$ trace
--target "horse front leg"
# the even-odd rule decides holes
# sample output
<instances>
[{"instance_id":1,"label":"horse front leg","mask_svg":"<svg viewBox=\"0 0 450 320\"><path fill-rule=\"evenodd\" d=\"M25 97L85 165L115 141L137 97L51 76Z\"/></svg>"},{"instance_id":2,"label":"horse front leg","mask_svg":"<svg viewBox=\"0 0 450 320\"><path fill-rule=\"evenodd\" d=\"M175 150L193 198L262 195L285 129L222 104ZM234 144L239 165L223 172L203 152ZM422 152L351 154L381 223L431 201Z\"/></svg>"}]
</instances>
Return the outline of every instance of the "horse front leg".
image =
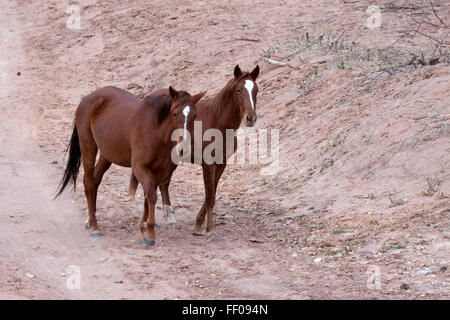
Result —
<instances>
[{"instance_id":1,"label":"horse front leg","mask_svg":"<svg viewBox=\"0 0 450 320\"><path fill-rule=\"evenodd\" d=\"M213 239L217 239L214 229L213 215L213 211L215 203L216 187L217 186L216 179L220 178L218 167L218 165L203 165L203 175L205 191L205 199L204 203L197 216L194 227L194 234L201 234L201 229L206 216L207 220L206 227L208 238Z\"/></svg>"},{"instance_id":2,"label":"horse front leg","mask_svg":"<svg viewBox=\"0 0 450 320\"><path fill-rule=\"evenodd\" d=\"M171 204L169 192L169 187L171 179L173 173L177 167L175 164L172 164L167 174L162 180L159 186L162 198L164 215L166 222L170 228L174 228L176 224L176 220L174 214L174 210Z\"/></svg>"},{"instance_id":3,"label":"horse front leg","mask_svg":"<svg viewBox=\"0 0 450 320\"><path fill-rule=\"evenodd\" d=\"M145 231L146 226L146 222L148 219L148 203L146 199L144 199L144 211L140 221L139 227L141 234Z\"/></svg>"},{"instance_id":4,"label":"horse front leg","mask_svg":"<svg viewBox=\"0 0 450 320\"><path fill-rule=\"evenodd\" d=\"M145 203L144 212L139 226L141 233L142 239L141 243L142 243L148 246L155 246L155 207L157 199L157 194L156 189L157 185L155 181L154 177L149 169L144 165L133 165L133 171L136 177L143 187L144 191L145 199L146 205ZM143 223L146 222L146 225Z\"/></svg>"},{"instance_id":5,"label":"horse front leg","mask_svg":"<svg viewBox=\"0 0 450 320\"><path fill-rule=\"evenodd\" d=\"M216 197L217 191L217 186L226 166L226 164L220 164L215 166L214 181L214 185L213 194L210 195L210 199L212 199L212 201L208 202L208 192L206 192L205 205L206 209L207 219L206 230L208 234L208 238L212 239L213 240L217 240L218 238L216 234L215 234L213 218L213 211L215 204Z\"/></svg>"}]
</instances>

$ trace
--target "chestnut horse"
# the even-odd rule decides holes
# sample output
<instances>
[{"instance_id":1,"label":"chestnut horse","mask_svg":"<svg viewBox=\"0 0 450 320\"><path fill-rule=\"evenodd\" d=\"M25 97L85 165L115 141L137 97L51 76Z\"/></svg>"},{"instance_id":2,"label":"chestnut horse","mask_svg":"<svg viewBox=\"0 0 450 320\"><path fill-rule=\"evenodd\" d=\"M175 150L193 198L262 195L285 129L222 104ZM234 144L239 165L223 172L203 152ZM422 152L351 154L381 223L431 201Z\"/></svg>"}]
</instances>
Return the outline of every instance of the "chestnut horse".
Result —
<instances>
[{"instance_id":1,"label":"chestnut horse","mask_svg":"<svg viewBox=\"0 0 450 320\"><path fill-rule=\"evenodd\" d=\"M71 181L75 188L78 173L82 160L84 171L84 185L88 206L89 213L85 229L90 229L92 237L96 237L101 235L97 225L96 212L97 191L104 174L110 167L112 163L126 167L131 167L134 175L143 187L145 196L144 214L139 227L143 238L142 242L152 247L155 243L155 219L154 215L157 196L156 190L163 177L167 175L171 166L171 151L176 144L181 157L183 140L172 141L172 132L177 129L191 131L197 113L195 105L205 93L192 96L183 90L178 92L171 87L167 90L157 90L158 95L147 96L142 102L135 98L131 93L116 87L109 86L97 90L83 98L77 109L75 117L75 125L69 147L69 157L63 178L55 198L59 196ZM100 153L99 158L95 165L98 149Z\"/></svg>"},{"instance_id":2,"label":"chestnut horse","mask_svg":"<svg viewBox=\"0 0 450 320\"><path fill-rule=\"evenodd\" d=\"M237 130L245 116L247 126L252 127L255 123L257 119L256 110L256 100L258 88L255 82L259 74L259 66L256 66L252 72L242 72L238 65L234 68L234 76L218 94L211 98L204 101L200 101L197 105L197 117L196 121L202 121L202 138L205 131L209 129L217 129L221 131L223 137L225 138L227 129ZM223 143L222 161L209 164L202 161L203 176L205 192L205 200L200 210L197 215L194 227L194 234L199 235L206 216L207 218L206 230L209 238L213 239L217 239L214 229L213 216L213 210L215 203L217 185L223 173L227 163L226 155L227 145L226 140ZM176 221L173 212L168 191L171 178L173 173L178 166L172 163L167 175L162 180L159 187L161 192L163 205L164 215L169 225L174 225ZM133 194L137 187L137 182L132 174L130 185L130 192ZM201 144L202 152L208 146L210 142L202 140ZM237 139L234 137L234 153L237 148ZM191 153L191 157L192 163L196 163L194 160L194 153Z\"/></svg>"}]
</instances>

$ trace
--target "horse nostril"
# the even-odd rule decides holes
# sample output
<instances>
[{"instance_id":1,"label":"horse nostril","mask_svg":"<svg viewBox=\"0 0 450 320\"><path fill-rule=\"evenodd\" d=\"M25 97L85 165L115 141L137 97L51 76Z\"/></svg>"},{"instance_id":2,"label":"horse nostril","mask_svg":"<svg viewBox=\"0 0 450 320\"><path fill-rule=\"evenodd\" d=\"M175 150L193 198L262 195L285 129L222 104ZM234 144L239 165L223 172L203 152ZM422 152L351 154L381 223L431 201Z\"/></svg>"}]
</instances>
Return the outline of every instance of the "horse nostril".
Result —
<instances>
[{"instance_id":1,"label":"horse nostril","mask_svg":"<svg viewBox=\"0 0 450 320\"><path fill-rule=\"evenodd\" d=\"M257 115L253 116L253 122L256 122L257 120L257 116L255 116Z\"/></svg>"},{"instance_id":2,"label":"horse nostril","mask_svg":"<svg viewBox=\"0 0 450 320\"><path fill-rule=\"evenodd\" d=\"M248 114L246 117L246 120L249 122L251 122L251 120Z\"/></svg>"}]
</instances>

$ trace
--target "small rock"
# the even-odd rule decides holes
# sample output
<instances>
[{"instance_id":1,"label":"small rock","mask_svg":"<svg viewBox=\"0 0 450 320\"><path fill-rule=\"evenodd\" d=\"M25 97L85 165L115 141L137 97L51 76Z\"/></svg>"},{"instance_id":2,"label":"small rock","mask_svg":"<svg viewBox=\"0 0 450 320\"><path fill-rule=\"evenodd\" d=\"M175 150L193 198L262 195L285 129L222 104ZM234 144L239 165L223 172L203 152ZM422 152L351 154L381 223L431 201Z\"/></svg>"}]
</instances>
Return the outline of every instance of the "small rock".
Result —
<instances>
[{"instance_id":1,"label":"small rock","mask_svg":"<svg viewBox=\"0 0 450 320\"><path fill-rule=\"evenodd\" d=\"M408 284L404 283L400 286L400 289L405 290L409 290L410 288L410 286Z\"/></svg>"},{"instance_id":2,"label":"small rock","mask_svg":"<svg viewBox=\"0 0 450 320\"><path fill-rule=\"evenodd\" d=\"M290 256L294 257L297 257L297 253L294 253Z\"/></svg>"},{"instance_id":3,"label":"small rock","mask_svg":"<svg viewBox=\"0 0 450 320\"><path fill-rule=\"evenodd\" d=\"M427 268L426 268L418 271L417 274L424 275L435 274L436 272L435 268L431 267Z\"/></svg>"},{"instance_id":4,"label":"small rock","mask_svg":"<svg viewBox=\"0 0 450 320\"><path fill-rule=\"evenodd\" d=\"M30 278L34 278L35 276L29 273L27 273L24 275Z\"/></svg>"},{"instance_id":5,"label":"small rock","mask_svg":"<svg viewBox=\"0 0 450 320\"><path fill-rule=\"evenodd\" d=\"M58 164L58 161L52 161L51 164Z\"/></svg>"},{"instance_id":6,"label":"small rock","mask_svg":"<svg viewBox=\"0 0 450 320\"><path fill-rule=\"evenodd\" d=\"M440 269L440 272L445 273L443 272L447 271L447 267L446 266L442 266Z\"/></svg>"},{"instance_id":7,"label":"small rock","mask_svg":"<svg viewBox=\"0 0 450 320\"><path fill-rule=\"evenodd\" d=\"M21 72L17 72L17 76L20 76L21 74Z\"/></svg>"},{"instance_id":8,"label":"small rock","mask_svg":"<svg viewBox=\"0 0 450 320\"><path fill-rule=\"evenodd\" d=\"M369 254L373 255L377 253L378 251L378 250L377 246L373 245L367 245L358 249L358 253L365 254Z\"/></svg>"},{"instance_id":9,"label":"small rock","mask_svg":"<svg viewBox=\"0 0 450 320\"><path fill-rule=\"evenodd\" d=\"M315 263L319 263L323 260L321 258L317 258L315 259L314 260Z\"/></svg>"}]
</instances>

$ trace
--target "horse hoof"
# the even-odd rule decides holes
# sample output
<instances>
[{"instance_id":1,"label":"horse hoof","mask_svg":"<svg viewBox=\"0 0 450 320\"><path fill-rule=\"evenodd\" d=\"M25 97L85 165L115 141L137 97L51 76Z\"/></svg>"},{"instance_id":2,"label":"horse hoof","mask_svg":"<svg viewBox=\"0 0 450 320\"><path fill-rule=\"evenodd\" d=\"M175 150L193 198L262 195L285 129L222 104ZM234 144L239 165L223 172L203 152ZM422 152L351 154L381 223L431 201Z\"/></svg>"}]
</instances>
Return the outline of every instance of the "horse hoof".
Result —
<instances>
[{"instance_id":1,"label":"horse hoof","mask_svg":"<svg viewBox=\"0 0 450 320\"><path fill-rule=\"evenodd\" d=\"M150 239L146 237L145 237L140 241L143 245L144 244L148 246L153 247L155 245L155 241L154 239Z\"/></svg>"},{"instance_id":2,"label":"horse hoof","mask_svg":"<svg viewBox=\"0 0 450 320\"><path fill-rule=\"evenodd\" d=\"M89 230L90 228L89 224L87 222L84 227L85 227L86 230Z\"/></svg>"},{"instance_id":3,"label":"horse hoof","mask_svg":"<svg viewBox=\"0 0 450 320\"><path fill-rule=\"evenodd\" d=\"M206 239L215 241L219 240L219 237L218 236L214 234L211 234L206 237L208 238Z\"/></svg>"},{"instance_id":4,"label":"horse hoof","mask_svg":"<svg viewBox=\"0 0 450 320\"><path fill-rule=\"evenodd\" d=\"M94 230L96 231L91 232L90 236L94 238L97 238L103 236L103 234L98 230Z\"/></svg>"}]
</instances>

